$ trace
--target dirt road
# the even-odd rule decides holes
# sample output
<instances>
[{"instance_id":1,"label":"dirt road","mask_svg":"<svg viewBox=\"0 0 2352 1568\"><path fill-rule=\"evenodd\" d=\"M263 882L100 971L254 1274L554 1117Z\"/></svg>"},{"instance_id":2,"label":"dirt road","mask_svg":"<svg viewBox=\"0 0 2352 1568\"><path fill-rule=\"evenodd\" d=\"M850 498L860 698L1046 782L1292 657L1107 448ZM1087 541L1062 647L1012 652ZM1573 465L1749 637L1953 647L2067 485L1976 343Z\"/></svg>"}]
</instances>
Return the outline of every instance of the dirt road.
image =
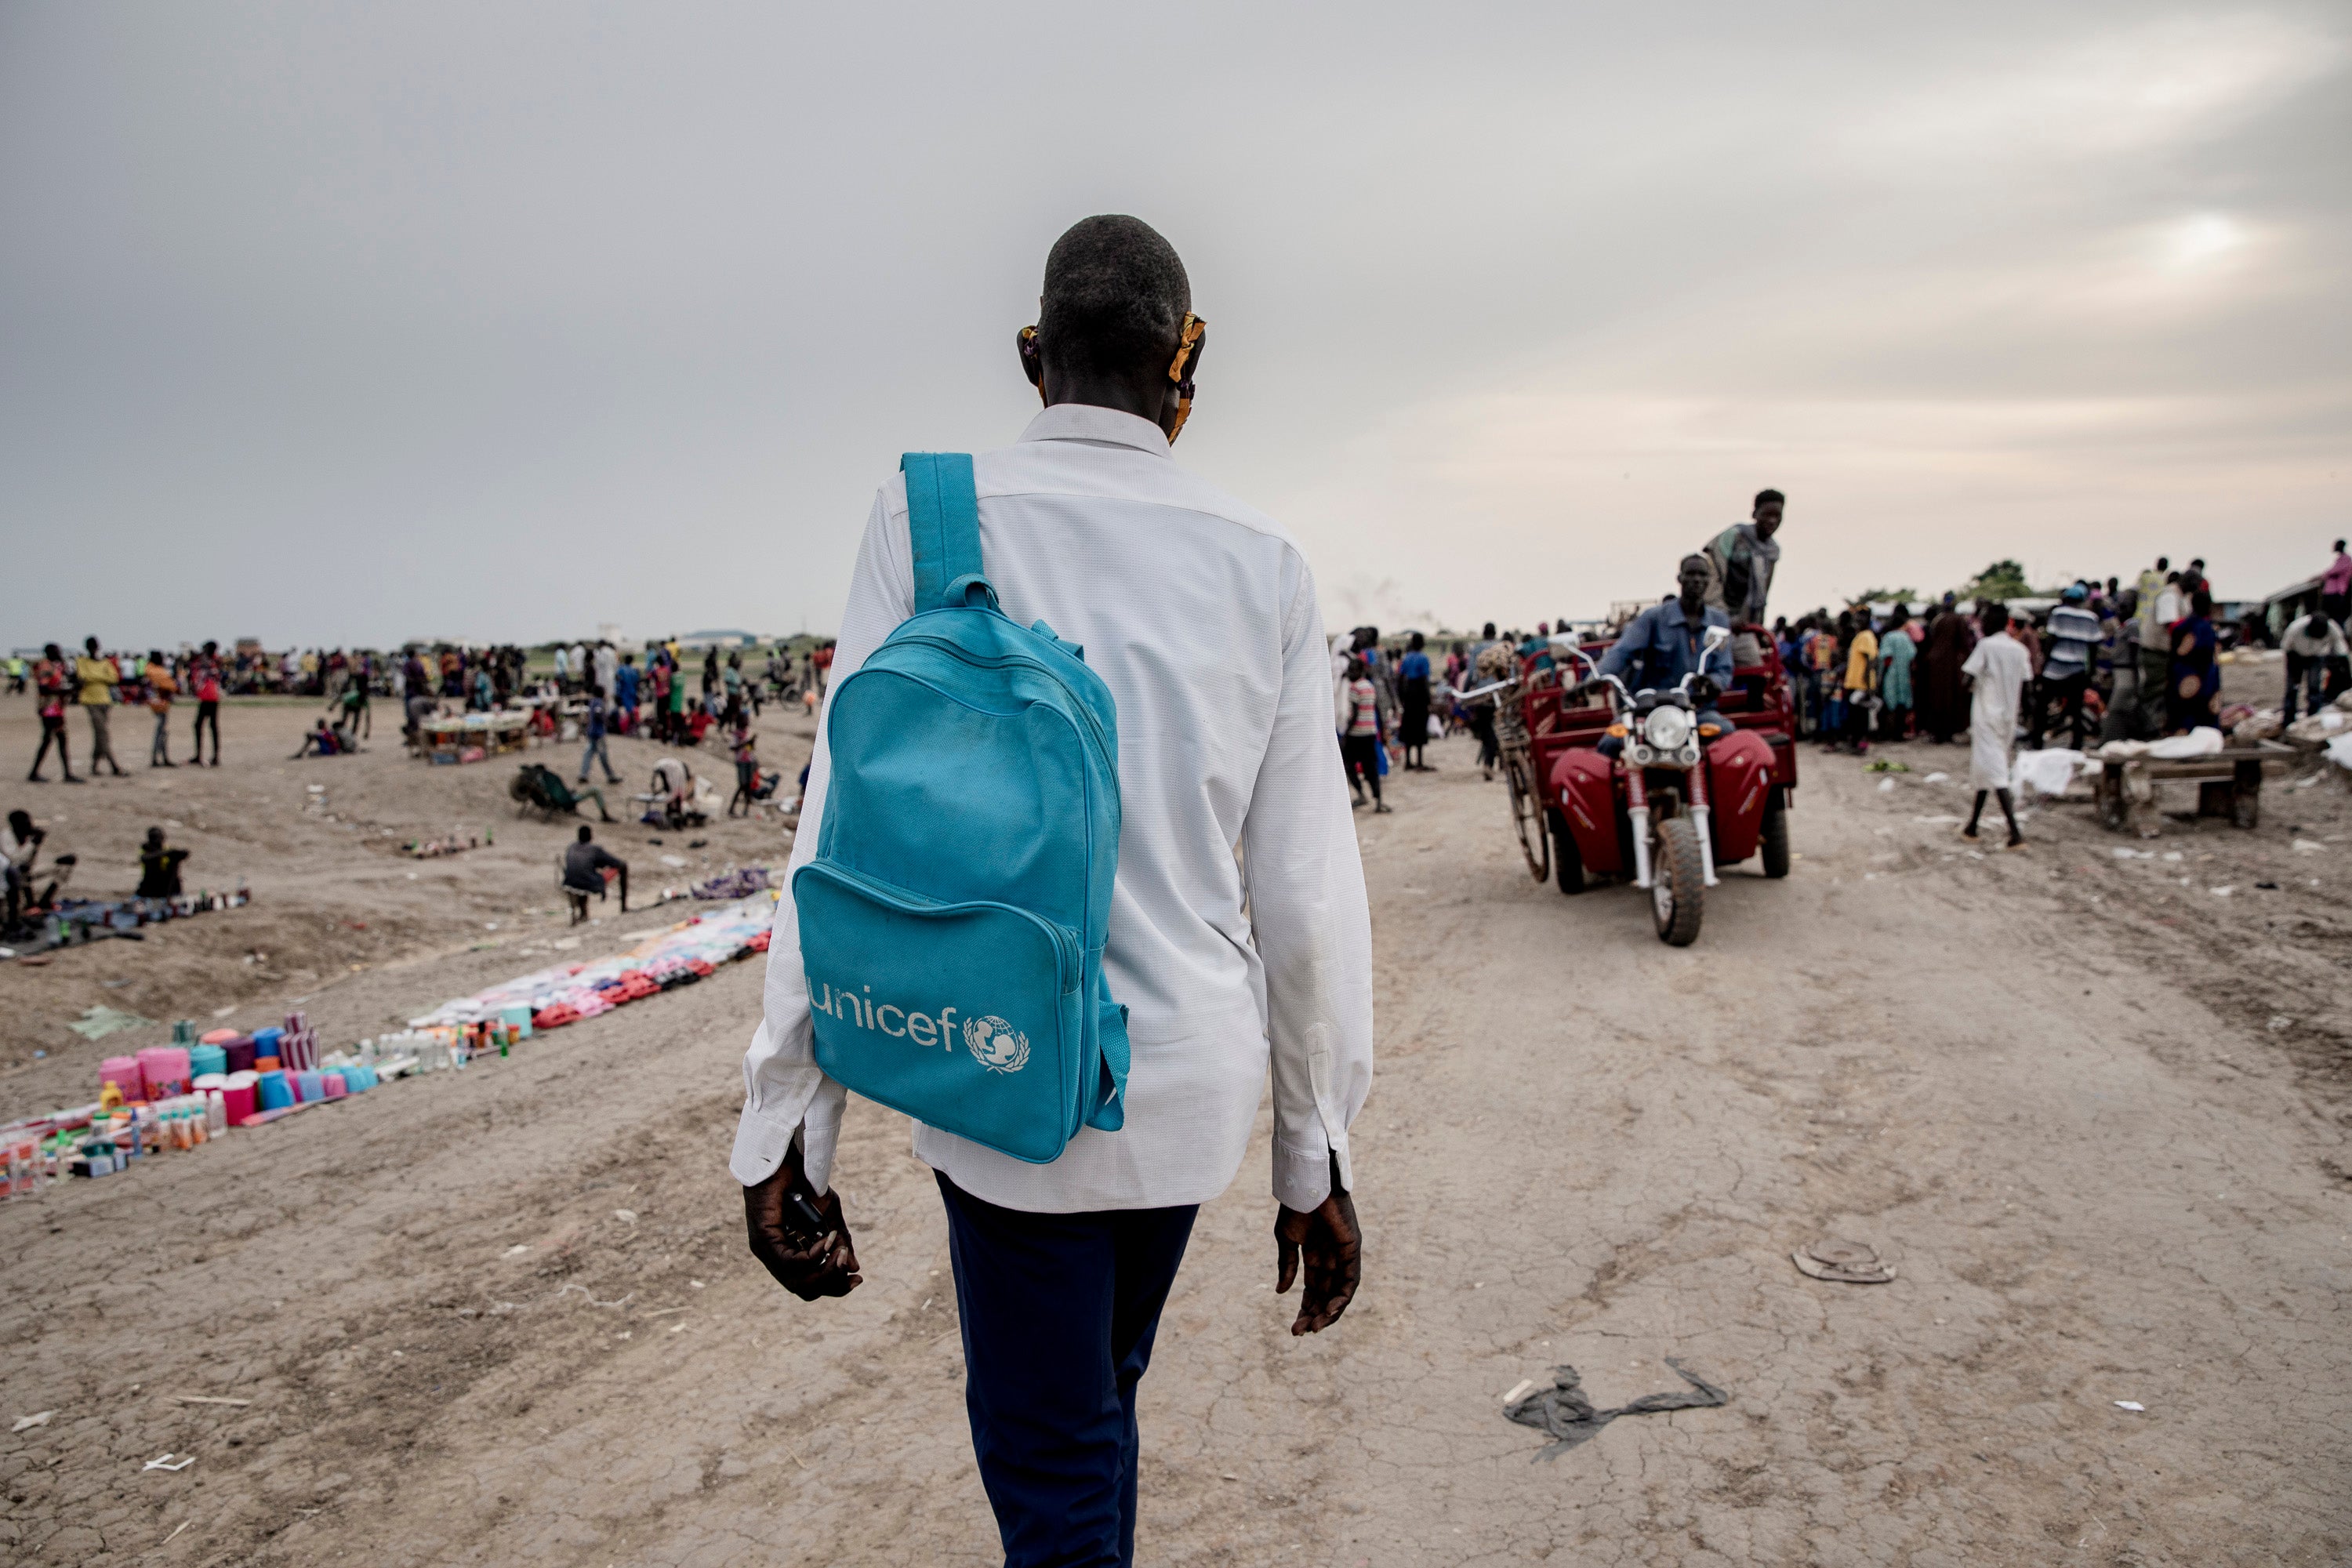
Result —
<instances>
[{"instance_id":1,"label":"dirt road","mask_svg":"<svg viewBox=\"0 0 2352 1568\"><path fill-rule=\"evenodd\" d=\"M2352 931L2352 801L2333 784L2276 793L2259 833L2175 822L2149 847L2100 834L2079 805L2037 812L2026 853L1970 855L1952 837L1964 752L1910 747L1893 785L1808 751L1788 881L1728 871L1696 949L1664 949L1627 889L1563 898L1519 867L1498 795L1450 743L1436 775L1397 778L1394 816L1360 821L1379 954L1380 1079L1357 1131L1367 1285L1339 1330L1295 1342L1273 1279L1263 1157L1202 1216L1144 1390L1143 1560L1234 1563L2337 1563L2352 1552L2352 1196L2345 962ZM726 1153L760 976L740 964L698 986L563 1030L505 1063L386 1091L0 1213L0 1422L53 1408L48 1424L0 1437L0 1550L24 1563L985 1564L998 1558L969 1454L939 1205L896 1117L854 1106L839 1170L868 1281L851 1300L809 1307L781 1294L743 1254ZM1625 1419L1558 1458L1499 1413L1505 1390L1571 1363L1601 1405L1678 1387L1669 1355L1730 1391L1727 1407ZM369 972L353 981L424 1004L530 963L507 951ZM1828 1285L1798 1274L1790 1250L1832 1234L1870 1241L1899 1267L1891 1285ZM142 1471L164 1451L196 1456L184 1472Z\"/></svg>"}]
</instances>

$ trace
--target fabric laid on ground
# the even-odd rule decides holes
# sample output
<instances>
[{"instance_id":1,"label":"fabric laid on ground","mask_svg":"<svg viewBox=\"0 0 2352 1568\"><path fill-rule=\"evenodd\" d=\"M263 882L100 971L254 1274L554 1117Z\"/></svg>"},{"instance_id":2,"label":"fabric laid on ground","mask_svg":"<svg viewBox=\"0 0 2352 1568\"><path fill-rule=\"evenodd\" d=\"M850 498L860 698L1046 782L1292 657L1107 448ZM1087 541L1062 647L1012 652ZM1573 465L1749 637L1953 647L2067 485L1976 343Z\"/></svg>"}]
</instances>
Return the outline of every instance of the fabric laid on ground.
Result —
<instances>
[{"instance_id":1,"label":"fabric laid on ground","mask_svg":"<svg viewBox=\"0 0 2352 1568\"><path fill-rule=\"evenodd\" d=\"M510 1008L528 1007L535 1028L556 1027L704 977L721 963L767 948L777 894L770 890L713 910L644 938L624 952L585 963L572 963L538 971L452 1001L411 1022L411 1027L452 1026L499 1018Z\"/></svg>"},{"instance_id":2,"label":"fabric laid on ground","mask_svg":"<svg viewBox=\"0 0 2352 1568\"><path fill-rule=\"evenodd\" d=\"M148 1026L152 1021L133 1014L99 1005L87 1009L80 1020L65 1026L74 1032L94 1041L114 1033Z\"/></svg>"},{"instance_id":3,"label":"fabric laid on ground","mask_svg":"<svg viewBox=\"0 0 2352 1568\"><path fill-rule=\"evenodd\" d=\"M1553 1368L1554 1386L1515 1400L1505 1407L1505 1415L1511 1421L1545 1431L1554 1441L1538 1453L1538 1458L1552 1458L1593 1437L1605 1425L1621 1416L1651 1414L1680 1409L1717 1407L1728 1404L1728 1393L1695 1374L1672 1357L1664 1363L1691 1387L1692 1392L1669 1392L1644 1396L1615 1409L1597 1410L1582 1392L1580 1373L1570 1364Z\"/></svg>"}]
</instances>

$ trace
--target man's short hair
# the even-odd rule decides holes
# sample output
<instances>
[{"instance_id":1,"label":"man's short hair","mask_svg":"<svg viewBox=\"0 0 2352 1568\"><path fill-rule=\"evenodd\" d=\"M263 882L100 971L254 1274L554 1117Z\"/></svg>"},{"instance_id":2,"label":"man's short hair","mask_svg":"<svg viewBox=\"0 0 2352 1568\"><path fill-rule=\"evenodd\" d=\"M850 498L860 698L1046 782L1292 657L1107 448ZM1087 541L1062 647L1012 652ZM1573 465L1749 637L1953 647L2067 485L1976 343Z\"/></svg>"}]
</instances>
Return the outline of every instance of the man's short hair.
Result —
<instances>
[{"instance_id":1,"label":"man's short hair","mask_svg":"<svg viewBox=\"0 0 2352 1568\"><path fill-rule=\"evenodd\" d=\"M1704 553L1693 552L1683 557L1678 566L1677 575L1695 569L1702 574L1711 574L1712 568L1707 557Z\"/></svg>"},{"instance_id":2,"label":"man's short hair","mask_svg":"<svg viewBox=\"0 0 2352 1568\"><path fill-rule=\"evenodd\" d=\"M1753 506L1759 508L1768 503L1785 505L1785 496L1776 489L1768 489L1759 491L1754 499Z\"/></svg>"},{"instance_id":3,"label":"man's short hair","mask_svg":"<svg viewBox=\"0 0 2352 1568\"><path fill-rule=\"evenodd\" d=\"M577 842L589 842L592 838L592 830L589 825L583 824L578 828Z\"/></svg>"},{"instance_id":4,"label":"man's short hair","mask_svg":"<svg viewBox=\"0 0 2352 1568\"><path fill-rule=\"evenodd\" d=\"M1136 217L1114 215L1090 216L1071 226L1055 243L1047 256L1038 330L1042 352L1065 369L1121 374L1146 364L1163 370L1176 353L1183 319L1192 307L1188 275L1175 250L1158 232Z\"/></svg>"},{"instance_id":5,"label":"man's short hair","mask_svg":"<svg viewBox=\"0 0 2352 1568\"><path fill-rule=\"evenodd\" d=\"M1997 602L1983 605L1980 613L1982 626L1986 636L2001 631L2007 625L2010 619L2010 613L2006 605Z\"/></svg>"}]
</instances>

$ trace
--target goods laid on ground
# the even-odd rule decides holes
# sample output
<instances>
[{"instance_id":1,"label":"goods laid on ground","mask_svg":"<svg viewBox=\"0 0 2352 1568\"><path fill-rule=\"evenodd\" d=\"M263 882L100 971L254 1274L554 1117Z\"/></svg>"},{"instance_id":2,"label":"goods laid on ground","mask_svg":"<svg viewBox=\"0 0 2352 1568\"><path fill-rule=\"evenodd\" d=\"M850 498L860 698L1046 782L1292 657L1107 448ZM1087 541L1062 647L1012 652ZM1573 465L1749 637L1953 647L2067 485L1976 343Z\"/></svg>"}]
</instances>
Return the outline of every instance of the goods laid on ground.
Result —
<instances>
[{"instance_id":1,"label":"goods laid on ground","mask_svg":"<svg viewBox=\"0 0 2352 1568\"><path fill-rule=\"evenodd\" d=\"M401 846L401 852L410 858L431 858L451 856L495 843L494 835L488 828L478 836L455 829L440 837L407 841Z\"/></svg>"},{"instance_id":2,"label":"goods laid on ground","mask_svg":"<svg viewBox=\"0 0 2352 1568\"><path fill-rule=\"evenodd\" d=\"M770 889L660 930L646 931L627 951L604 959L550 967L441 1005L396 1034L368 1039L322 1058L316 1031L300 1012L249 1035L220 1028L198 1037L191 1022L175 1023L173 1044L102 1060L97 1101L0 1128L0 1198L31 1197L55 1178L110 1176L152 1155L195 1148L235 1129L256 1129L323 1104L338 1103L389 1081L427 1071L460 1068L488 1055L503 1057L541 1032L701 980L721 964L767 949L777 894Z\"/></svg>"},{"instance_id":3,"label":"goods laid on ground","mask_svg":"<svg viewBox=\"0 0 2352 1568\"><path fill-rule=\"evenodd\" d=\"M738 869L732 868L690 888L690 896L697 900L722 900L741 899L772 887L770 872L766 867L755 866Z\"/></svg>"},{"instance_id":4,"label":"goods laid on ground","mask_svg":"<svg viewBox=\"0 0 2352 1568\"><path fill-rule=\"evenodd\" d=\"M455 764L483 761L492 755L522 751L531 743L536 712L530 709L508 710L428 717L419 720L417 754L436 764Z\"/></svg>"},{"instance_id":5,"label":"goods laid on ground","mask_svg":"<svg viewBox=\"0 0 2352 1568\"><path fill-rule=\"evenodd\" d=\"M535 1029L556 1027L704 977L720 964L748 953L766 951L777 894L768 890L661 931L649 932L627 952L601 960L550 967L450 1002L411 1022L415 1028L459 1027L525 1016Z\"/></svg>"},{"instance_id":6,"label":"goods laid on ground","mask_svg":"<svg viewBox=\"0 0 2352 1568\"><path fill-rule=\"evenodd\" d=\"M2225 742L2218 729L2202 728L2152 742L2120 741L2107 742L2093 753L2101 770L2093 779L2094 797L2101 824L2114 831L2135 830L2142 838L2158 836L2156 784L2161 781L2189 781L2199 784L2199 816L2226 817L2242 829L2258 826L2263 775L2282 773L2295 757L2293 748L2272 740Z\"/></svg>"},{"instance_id":7,"label":"goods laid on ground","mask_svg":"<svg viewBox=\"0 0 2352 1568\"><path fill-rule=\"evenodd\" d=\"M244 906L252 899L243 881L232 892L202 891L166 898L64 899L42 921L37 935L0 948L0 956L18 956L121 936L138 940L141 927Z\"/></svg>"}]
</instances>

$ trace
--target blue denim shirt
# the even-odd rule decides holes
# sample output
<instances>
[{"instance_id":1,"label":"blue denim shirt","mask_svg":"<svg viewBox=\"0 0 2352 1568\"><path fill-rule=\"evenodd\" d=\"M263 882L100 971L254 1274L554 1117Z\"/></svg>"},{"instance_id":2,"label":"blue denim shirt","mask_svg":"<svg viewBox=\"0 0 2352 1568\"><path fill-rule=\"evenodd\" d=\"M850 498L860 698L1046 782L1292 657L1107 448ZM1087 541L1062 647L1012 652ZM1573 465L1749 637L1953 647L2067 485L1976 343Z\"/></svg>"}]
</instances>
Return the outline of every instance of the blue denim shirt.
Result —
<instances>
[{"instance_id":1,"label":"blue denim shirt","mask_svg":"<svg viewBox=\"0 0 2352 1568\"><path fill-rule=\"evenodd\" d=\"M1629 690L1670 689L1700 666L1706 627L1730 626L1725 611L1710 606L1703 607L1701 622L1694 624L1685 617L1679 599L1670 599L1641 612L1601 660L1600 672L1624 679ZM1727 686L1733 671L1728 644L1706 658L1704 672L1720 686Z\"/></svg>"}]
</instances>

